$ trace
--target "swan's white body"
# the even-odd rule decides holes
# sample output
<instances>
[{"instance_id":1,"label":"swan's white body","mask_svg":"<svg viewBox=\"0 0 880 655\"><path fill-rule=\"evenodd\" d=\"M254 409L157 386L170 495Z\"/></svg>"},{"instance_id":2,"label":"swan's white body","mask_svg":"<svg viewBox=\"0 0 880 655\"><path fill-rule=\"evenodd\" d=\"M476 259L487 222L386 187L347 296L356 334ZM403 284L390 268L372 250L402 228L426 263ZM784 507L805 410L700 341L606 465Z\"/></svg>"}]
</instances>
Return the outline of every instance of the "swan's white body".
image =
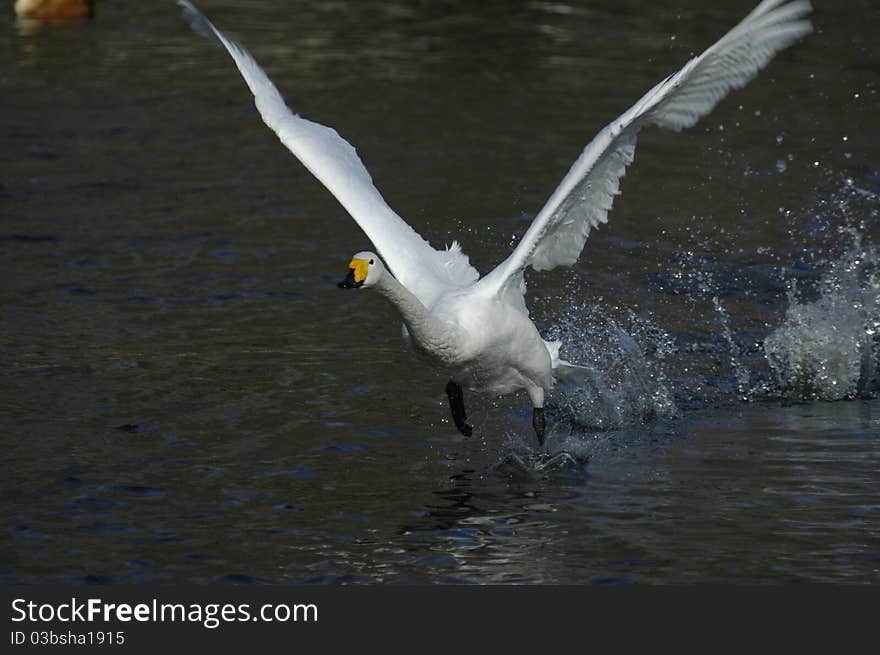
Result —
<instances>
[{"instance_id":1,"label":"swan's white body","mask_svg":"<svg viewBox=\"0 0 880 655\"><path fill-rule=\"evenodd\" d=\"M534 407L540 409L555 380L577 368L558 359L559 344L543 341L525 306L524 270L529 266L538 271L575 263L592 228L604 223L627 166L633 161L637 135L642 127L652 125L677 131L693 125L732 89L743 86L781 50L812 31L811 24L803 18L812 10L808 1L764 0L739 24L706 51L650 90L632 107L602 130L588 145L537 216L512 254L482 279L455 242L445 250L435 250L385 203L353 148L332 129L297 116L285 104L279 92L244 48L224 36L186 0L177 0L194 29L220 42L229 52L254 95L261 117L280 139L335 196L372 241L392 275L378 261L373 284L399 309L405 325L405 337L417 354L465 388L500 394L526 389Z\"/></svg>"},{"instance_id":2,"label":"swan's white body","mask_svg":"<svg viewBox=\"0 0 880 655\"><path fill-rule=\"evenodd\" d=\"M389 290L390 281L376 285L395 305L401 313L405 326L404 339L418 356L460 385L471 390L501 395L524 389L528 392L534 407L543 407L544 393L552 388L554 380L553 372L561 366L572 366L557 359L558 344L545 342L529 317L510 304L496 298L477 285L445 291L429 306L422 305L415 296L403 298L400 289Z\"/></svg>"}]
</instances>

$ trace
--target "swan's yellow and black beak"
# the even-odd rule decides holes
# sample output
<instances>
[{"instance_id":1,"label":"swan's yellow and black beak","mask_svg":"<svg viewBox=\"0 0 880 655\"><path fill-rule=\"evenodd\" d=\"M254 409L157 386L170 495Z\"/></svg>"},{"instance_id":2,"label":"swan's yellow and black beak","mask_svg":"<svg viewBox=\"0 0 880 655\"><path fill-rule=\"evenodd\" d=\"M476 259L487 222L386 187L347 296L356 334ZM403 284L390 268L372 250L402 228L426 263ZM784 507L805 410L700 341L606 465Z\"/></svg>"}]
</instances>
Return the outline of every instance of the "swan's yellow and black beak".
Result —
<instances>
[{"instance_id":1,"label":"swan's yellow and black beak","mask_svg":"<svg viewBox=\"0 0 880 655\"><path fill-rule=\"evenodd\" d=\"M349 265L349 270L347 275L337 286L344 289L355 288L361 287L366 279L369 268L369 263L363 259L353 259Z\"/></svg>"}]
</instances>

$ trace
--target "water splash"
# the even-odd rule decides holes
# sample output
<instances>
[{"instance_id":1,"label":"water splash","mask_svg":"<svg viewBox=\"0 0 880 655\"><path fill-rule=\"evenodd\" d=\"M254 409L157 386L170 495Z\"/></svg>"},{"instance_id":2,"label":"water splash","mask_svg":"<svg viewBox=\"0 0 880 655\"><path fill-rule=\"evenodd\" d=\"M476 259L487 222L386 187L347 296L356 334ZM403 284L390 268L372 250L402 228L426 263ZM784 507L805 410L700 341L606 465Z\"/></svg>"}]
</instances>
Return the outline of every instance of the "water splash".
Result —
<instances>
[{"instance_id":1,"label":"water splash","mask_svg":"<svg viewBox=\"0 0 880 655\"><path fill-rule=\"evenodd\" d=\"M575 443L573 451L559 449L552 452L537 452L524 446L522 442L514 438L507 441L498 460L488 467L488 471L513 479L570 478L583 478L590 460L590 454L586 450L583 443Z\"/></svg>"},{"instance_id":2,"label":"water splash","mask_svg":"<svg viewBox=\"0 0 880 655\"><path fill-rule=\"evenodd\" d=\"M872 233L880 216L880 195L856 185L852 178L846 178L836 191L818 199L810 211L802 215L786 211L801 227L791 226L791 242L797 247L783 260L790 265L770 275L780 282L786 305L783 317L764 322L769 332L762 336L754 331L744 340L737 340L726 304L721 302L722 289L730 296L744 297L743 291L755 291L767 307L776 305L777 287L768 279L754 278L760 269L752 265L747 276L711 270L693 257L682 258L680 269L670 279L692 297L710 297L721 328L715 343L723 348L739 401L782 399L788 401L835 400L874 397L880 389L878 359L880 355L880 249L873 244ZM722 367L704 373L721 377Z\"/></svg>"},{"instance_id":3,"label":"water splash","mask_svg":"<svg viewBox=\"0 0 880 655\"><path fill-rule=\"evenodd\" d=\"M532 432L509 436L493 472L533 476L584 474L586 464L595 457L613 457L674 438L674 420L683 412L739 402L836 400L880 396L880 249L872 235L880 218L880 195L855 187L850 180L837 192L820 199L807 217L786 211L793 221L789 252L757 248L758 259L741 266L742 252L715 242L700 243L700 251L680 250L666 271L655 278L657 295L652 297L663 309L649 318L607 303L572 302L545 336L562 342L561 357L586 368L575 387L557 386L548 404L549 426L545 448L537 452ZM687 306L687 321L676 321L681 305ZM661 327L656 316L665 316L670 326ZM728 257L707 254L722 249Z\"/></svg>"},{"instance_id":4,"label":"water splash","mask_svg":"<svg viewBox=\"0 0 880 655\"><path fill-rule=\"evenodd\" d=\"M555 425L563 424L569 429L606 431L644 424L656 418L670 418L678 414L662 364L664 359L676 349L671 337L648 319L643 318L630 311L621 319L612 318L607 310L599 305L571 307L557 322L550 332L550 338L562 341L562 358L585 367L577 385L560 386L550 406Z\"/></svg>"},{"instance_id":5,"label":"water splash","mask_svg":"<svg viewBox=\"0 0 880 655\"><path fill-rule=\"evenodd\" d=\"M797 284L792 281L788 293L789 304L783 323L764 340L764 350L783 397L798 400L837 400L870 396L878 390L877 359L880 348L880 251L876 246L863 246L861 233L852 231L853 245L839 257L829 262L827 269L818 282L815 298L808 299L808 293L799 292Z\"/></svg>"},{"instance_id":6,"label":"water splash","mask_svg":"<svg viewBox=\"0 0 880 655\"><path fill-rule=\"evenodd\" d=\"M712 298L713 305L720 318L722 330L722 336L726 343L729 350L729 354L730 364L736 376L737 387L741 400L748 400L750 396L750 383L751 377L749 369L743 362L741 350L739 346L734 339L730 324L730 320L727 312L717 295Z\"/></svg>"}]
</instances>

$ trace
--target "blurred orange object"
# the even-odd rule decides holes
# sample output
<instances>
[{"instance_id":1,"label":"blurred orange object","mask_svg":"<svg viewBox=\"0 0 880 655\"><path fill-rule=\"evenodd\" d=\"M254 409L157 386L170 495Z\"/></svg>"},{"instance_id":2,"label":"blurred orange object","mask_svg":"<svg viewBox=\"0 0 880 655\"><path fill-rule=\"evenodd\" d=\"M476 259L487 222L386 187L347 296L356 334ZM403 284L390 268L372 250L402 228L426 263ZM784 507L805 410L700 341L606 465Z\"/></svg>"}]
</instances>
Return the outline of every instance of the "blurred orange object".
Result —
<instances>
[{"instance_id":1,"label":"blurred orange object","mask_svg":"<svg viewBox=\"0 0 880 655\"><path fill-rule=\"evenodd\" d=\"M96 0L16 0L14 7L16 15L23 17L42 19L67 19L93 16Z\"/></svg>"}]
</instances>

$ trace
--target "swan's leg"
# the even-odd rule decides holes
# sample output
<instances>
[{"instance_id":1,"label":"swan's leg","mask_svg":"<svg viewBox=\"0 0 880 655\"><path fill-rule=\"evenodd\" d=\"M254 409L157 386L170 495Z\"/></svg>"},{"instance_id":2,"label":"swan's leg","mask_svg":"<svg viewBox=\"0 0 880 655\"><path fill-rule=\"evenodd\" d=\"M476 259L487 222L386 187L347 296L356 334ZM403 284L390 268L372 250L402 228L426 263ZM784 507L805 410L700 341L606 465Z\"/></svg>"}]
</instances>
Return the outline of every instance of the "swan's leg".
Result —
<instances>
[{"instance_id":1,"label":"swan's leg","mask_svg":"<svg viewBox=\"0 0 880 655\"><path fill-rule=\"evenodd\" d=\"M531 401L533 406L533 416L532 423L540 446L544 446L545 436L545 431L546 425L543 408L544 400L544 390L539 387L533 387L527 389Z\"/></svg>"},{"instance_id":2,"label":"swan's leg","mask_svg":"<svg viewBox=\"0 0 880 655\"><path fill-rule=\"evenodd\" d=\"M545 429L546 425L543 408L541 407L533 408L533 416L532 423L534 428L540 445L543 446L545 438Z\"/></svg>"},{"instance_id":3,"label":"swan's leg","mask_svg":"<svg viewBox=\"0 0 880 655\"><path fill-rule=\"evenodd\" d=\"M446 386L446 390L449 401L453 419L457 428L464 436L468 437L472 435L472 428L467 422L467 418L464 404L462 387L450 379Z\"/></svg>"}]
</instances>

